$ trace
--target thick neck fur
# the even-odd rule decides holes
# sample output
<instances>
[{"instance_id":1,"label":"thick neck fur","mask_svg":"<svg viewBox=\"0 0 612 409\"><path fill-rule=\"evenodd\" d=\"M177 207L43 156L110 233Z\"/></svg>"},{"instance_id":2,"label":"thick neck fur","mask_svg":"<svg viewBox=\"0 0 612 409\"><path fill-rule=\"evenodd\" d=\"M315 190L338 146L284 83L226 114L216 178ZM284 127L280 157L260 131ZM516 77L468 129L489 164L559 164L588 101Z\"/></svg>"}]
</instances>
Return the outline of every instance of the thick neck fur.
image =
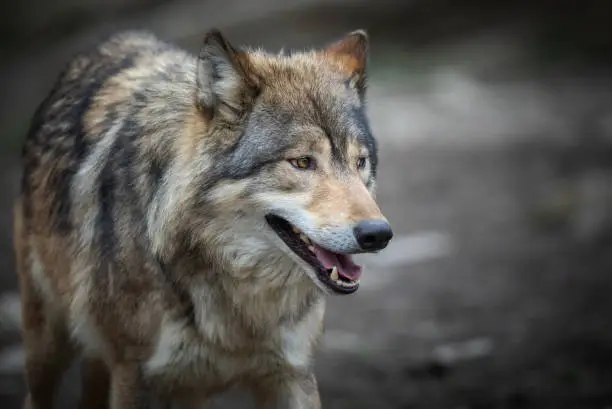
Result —
<instances>
[{"instance_id":1,"label":"thick neck fur","mask_svg":"<svg viewBox=\"0 0 612 409\"><path fill-rule=\"evenodd\" d=\"M271 252L269 256L258 260L252 257L253 246L248 246L245 241L237 238L234 244L219 248L217 252L207 251L207 246L203 244L186 252L180 251L171 263L164 266L166 273L174 277L182 277L181 286L189 293L194 310L194 324L202 330L216 309L235 311L231 325L239 328L248 334L249 338L264 338L281 325L293 326L324 303L323 292L317 287L301 268L284 256Z\"/></svg>"}]
</instances>

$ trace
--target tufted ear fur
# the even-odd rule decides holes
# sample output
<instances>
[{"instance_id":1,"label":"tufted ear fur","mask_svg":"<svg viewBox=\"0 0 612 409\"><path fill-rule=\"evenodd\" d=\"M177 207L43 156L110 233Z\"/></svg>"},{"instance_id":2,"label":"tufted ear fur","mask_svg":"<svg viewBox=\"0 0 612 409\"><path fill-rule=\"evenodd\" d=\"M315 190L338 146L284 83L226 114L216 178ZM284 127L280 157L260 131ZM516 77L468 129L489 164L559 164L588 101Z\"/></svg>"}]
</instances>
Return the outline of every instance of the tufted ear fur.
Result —
<instances>
[{"instance_id":1,"label":"tufted ear fur","mask_svg":"<svg viewBox=\"0 0 612 409\"><path fill-rule=\"evenodd\" d=\"M369 56L369 39L367 33L363 30L357 30L348 34L340 40L328 46L324 51L327 57L336 63L347 76L349 85L357 90L362 97L365 92L367 76L367 68Z\"/></svg>"},{"instance_id":2,"label":"tufted ear fur","mask_svg":"<svg viewBox=\"0 0 612 409\"><path fill-rule=\"evenodd\" d=\"M197 86L196 101L200 109L208 118L219 117L226 121L235 121L242 117L248 108L258 91L257 79L252 70L247 53L235 49L217 29L213 29L205 35L197 64Z\"/></svg>"}]
</instances>

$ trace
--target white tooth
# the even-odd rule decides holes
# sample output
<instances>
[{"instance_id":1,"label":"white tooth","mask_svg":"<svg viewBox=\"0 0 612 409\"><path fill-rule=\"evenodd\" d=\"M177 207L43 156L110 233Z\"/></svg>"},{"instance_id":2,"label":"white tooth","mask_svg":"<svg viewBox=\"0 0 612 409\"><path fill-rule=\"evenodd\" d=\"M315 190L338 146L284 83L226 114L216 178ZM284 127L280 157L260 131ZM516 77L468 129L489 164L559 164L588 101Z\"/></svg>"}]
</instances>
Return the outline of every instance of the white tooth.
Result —
<instances>
[{"instance_id":1,"label":"white tooth","mask_svg":"<svg viewBox=\"0 0 612 409\"><path fill-rule=\"evenodd\" d=\"M315 250L314 246L308 246L308 250L313 253L315 252Z\"/></svg>"},{"instance_id":2,"label":"white tooth","mask_svg":"<svg viewBox=\"0 0 612 409\"><path fill-rule=\"evenodd\" d=\"M307 242L305 243L310 244L310 241L308 237L303 234L300 234L300 239L301 237L302 241Z\"/></svg>"},{"instance_id":3,"label":"white tooth","mask_svg":"<svg viewBox=\"0 0 612 409\"><path fill-rule=\"evenodd\" d=\"M352 288L356 286L358 282L347 282L339 280L336 283L340 285L341 286L348 288Z\"/></svg>"},{"instance_id":4,"label":"white tooth","mask_svg":"<svg viewBox=\"0 0 612 409\"><path fill-rule=\"evenodd\" d=\"M297 234L301 232L297 227L293 226L292 225L293 232Z\"/></svg>"},{"instance_id":5,"label":"white tooth","mask_svg":"<svg viewBox=\"0 0 612 409\"><path fill-rule=\"evenodd\" d=\"M334 281L338 281L339 279L338 271L336 266L334 266L330 275L330 278Z\"/></svg>"}]
</instances>

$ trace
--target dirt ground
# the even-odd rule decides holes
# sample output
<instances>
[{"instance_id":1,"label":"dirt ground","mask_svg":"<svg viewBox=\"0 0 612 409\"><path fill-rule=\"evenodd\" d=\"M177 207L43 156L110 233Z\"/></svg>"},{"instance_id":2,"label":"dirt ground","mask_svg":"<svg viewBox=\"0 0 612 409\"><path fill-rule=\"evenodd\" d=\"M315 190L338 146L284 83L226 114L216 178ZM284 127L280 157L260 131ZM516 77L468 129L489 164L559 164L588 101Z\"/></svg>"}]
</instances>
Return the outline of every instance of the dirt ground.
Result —
<instances>
[{"instance_id":1,"label":"dirt ground","mask_svg":"<svg viewBox=\"0 0 612 409\"><path fill-rule=\"evenodd\" d=\"M612 217L612 175L609 119L604 109L612 100L612 88L604 81L580 80L568 75L546 82L529 76L502 80L477 80L478 74L490 69L491 60L508 63L494 52L509 44L478 40L476 51L459 46L444 54L451 64L440 64L415 80L402 57L373 73L369 113L381 146L379 200L397 235L386 252L362 259L369 266L358 294L348 297L333 297L328 304L325 344L317 356L317 371L325 409L438 409L532 408L537 409L612 409L612 327L610 323L612 275ZM15 155L4 155L0 163L0 227L0 387L0 409L17 409L24 392L18 331L16 283L10 240L10 202L18 184L19 164ZM76 369L72 368L59 397L59 408L75 408L79 385ZM250 402L238 393L219 398L211 408L250 407ZM471 58L468 66L456 60L458 51Z\"/></svg>"}]
</instances>

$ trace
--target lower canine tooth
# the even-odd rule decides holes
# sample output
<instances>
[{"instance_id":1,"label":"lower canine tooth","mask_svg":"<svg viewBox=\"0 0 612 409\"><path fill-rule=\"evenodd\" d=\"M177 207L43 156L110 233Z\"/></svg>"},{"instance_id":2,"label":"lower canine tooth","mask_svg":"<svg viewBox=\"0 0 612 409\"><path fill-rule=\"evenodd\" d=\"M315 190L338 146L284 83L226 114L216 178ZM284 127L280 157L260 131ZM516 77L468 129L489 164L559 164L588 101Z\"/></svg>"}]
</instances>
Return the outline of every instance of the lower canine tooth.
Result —
<instances>
[{"instance_id":1,"label":"lower canine tooth","mask_svg":"<svg viewBox=\"0 0 612 409\"><path fill-rule=\"evenodd\" d=\"M315 251L315 250L314 246L308 246L308 250L312 252L313 254Z\"/></svg>"},{"instance_id":2,"label":"lower canine tooth","mask_svg":"<svg viewBox=\"0 0 612 409\"><path fill-rule=\"evenodd\" d=\"M334 266L330 275L330 278L334 281L338 281L339 277L338 273L337 268L338 267Z\"/></svg>"},{"instance_id":3,"label":"lower canine tooth","mask_svg":"<svg viewBox=\"0 0 612 409\"><path fill-rule=\"evenodd\" d=\"M301 232L297 227L293 226L292 228L294 233L296 233L296 234Z\"/></svg>"}]
</instances>

